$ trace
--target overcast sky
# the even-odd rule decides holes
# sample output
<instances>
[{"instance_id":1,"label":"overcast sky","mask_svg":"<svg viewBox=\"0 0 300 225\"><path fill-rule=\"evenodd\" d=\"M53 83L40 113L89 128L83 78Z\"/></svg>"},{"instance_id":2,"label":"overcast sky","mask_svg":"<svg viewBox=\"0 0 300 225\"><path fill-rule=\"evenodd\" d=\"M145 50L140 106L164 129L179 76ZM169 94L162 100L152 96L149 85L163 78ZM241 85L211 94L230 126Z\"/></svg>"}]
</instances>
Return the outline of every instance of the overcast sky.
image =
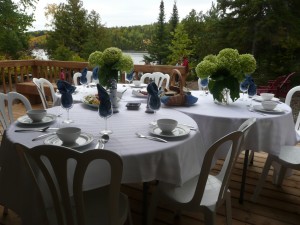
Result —
<instances>
[{"instance_id":1,"label":"overcast sky","mask_svg":"<svg viewBox=\"0 0 300 225\"><path fill-rule=\"evenodd\" d=\"M157 21L159 13L160 0L82 0L84 9L89 11L94 10L99 13L101 19L101 23L106 25L106 27L140 25L151 24ZM202 11L205 12L211 7L212 3L217 1L215 0L176 0L177 4L177 8L179 13L180 20L186 17L193 8L198 12ZM35 17L36 21L33 23L33 28L30 28L30 30L39 30L50 29L44 26L47 22L44 13L46 5L55 3L57 4L62 3L66 3L66 0L39 0L36 6ZM165 13L167 22L170 18L174 3L174 0L164 0Z\"/></svg>"}]
</instances>

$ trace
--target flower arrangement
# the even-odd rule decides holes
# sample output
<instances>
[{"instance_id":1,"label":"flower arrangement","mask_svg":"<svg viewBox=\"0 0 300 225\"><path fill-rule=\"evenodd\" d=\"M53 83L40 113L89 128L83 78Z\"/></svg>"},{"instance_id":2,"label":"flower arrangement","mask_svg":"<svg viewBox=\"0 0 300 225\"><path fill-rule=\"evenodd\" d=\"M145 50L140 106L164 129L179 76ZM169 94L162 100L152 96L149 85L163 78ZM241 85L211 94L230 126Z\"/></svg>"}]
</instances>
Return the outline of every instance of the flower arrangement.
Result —
<instances>
[{"instance_id":1,"label":"flower arrangement","mask_svg":"<svg viewBox=\"0 0 300 225\"><path fill-rule=\"evenodd\" d=\"M124 71L128 73L132 70L134 65L133 62L132 58L128 55L123 54L121 50L119 48L113 47L109 47L102 52L100 51L96 51L90 54L89 58L88 59L89 65L93 67L98 66L99 66L98 75L99 81L101 85L106 86L110 85L110 81L113 79L118 80L118 72L124 72Z\"/></svg>"},{"instance_id":2,"label":"flower arrangement","mask_svg":"<svg viewBox=\"0 0 300 225\"><path fill-rule=\"evenodd\" d=\"M225 48L218 53L218 55L209 55L204 58L196 67L196 72L197 76L204 80L208 79L209 83L208 84L209 89L212 94L214 99L220 102L224 99L224 95L221 93L225 90L230 90L230 98L234 101L239 98L239 83L245 79L245 74L250 74L254 72L256 68L256 61L252 54L239 54L238 50L229 48Z\"/></svg>"}]
</instances>

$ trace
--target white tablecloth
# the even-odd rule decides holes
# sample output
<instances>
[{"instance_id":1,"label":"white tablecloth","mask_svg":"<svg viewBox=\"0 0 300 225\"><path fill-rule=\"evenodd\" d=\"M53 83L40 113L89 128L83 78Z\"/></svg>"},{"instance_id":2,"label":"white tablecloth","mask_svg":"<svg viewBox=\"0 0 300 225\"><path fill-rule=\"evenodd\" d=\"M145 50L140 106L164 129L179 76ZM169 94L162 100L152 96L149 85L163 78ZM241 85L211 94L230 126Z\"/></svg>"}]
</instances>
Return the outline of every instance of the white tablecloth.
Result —
<instances>
[{"instance_id":1,"label":"white tablecloth","mask_svg":"<svg viewBox=\"0 0 300 225\"><path fill-rule=\"evenodd\" d=\"M252 102L253 105L258 105L262 103L249 99L245 101L238 100L228 105L221 105L214 103L212 95L205 96L201 95L199 91L191 91L194 96L198 97L198 101L195 105L188 107L175 107L173 108L190 116L197 122L200 132L203 137L205 149L208 147L218 139L226 134L235 130L247 119L253 117L257 118L256 122L245 144L246 149L257 151L263 151L277 155L279 154L280 146L287 145L292 145L296 144L296 135L293 118L290 107L283 103L278 104L277 108L284 110L284 114L278 114L264 113L264 115L254 112L249 111L247 106Z\"/></svg>"},{"instance_id":2,"label":"white tablecloth","mask_svg":"<svg viewBox=\"0 0 300 225\"><path fill-rule=\"evenodd\" d=\"M113 134L110 135L110 139L105 148L118 153L122 157L124 167L122 181L124 183L144 182L155 180L162 180L176 185L180 185L200 172L202 160L206 150L202 148L201 136L199 132L191 130L190 134L182 138L168 139L168 143L158 142L139 138L134 134L137 131L148 135L149 123L156 119L164 117L170 117L179 121L179 123L188 124L197 127L196 123L193 119L186 115L173 109L163 108L155 114L149 114L145 113L145 106L143 103L138 111L128 111L125 106L125 102L120 102L120 112L108 119L109 128L113 130ZM32 141L33 138L41 134L36 132L32 133L17 133L13 131L20 126L18 123L13 123L9 128L3 138L0 154L0 160L2 168L0 175L0 202L10 208L16 211L21 217L25 225L41 224L43 218L39 210L41 202L36 196L37 191L34 187L26 168L15 150L13 144L20 143L30 148L43 143L44 140ZM70 118L76 121L70 126L78 126L85 132L95 135L96 138L99 137L100 130L104 128L104 120L99 117L97 110L88 107L83 104L75 104L70 111ZM103 181L93 179L93 173L103 168L96 164L89 168L89 175L85 180L84 188L88 190L99 186ZM61 122L66 116L66 112L59 107L49 108L47 112L56 114L61 111L65 113L53 123L50 127L59 127L66 126ZM88 146L83 147L79 150L86 150L94 148L96 144L96 140Z\"/></svg>"}]
</instances>

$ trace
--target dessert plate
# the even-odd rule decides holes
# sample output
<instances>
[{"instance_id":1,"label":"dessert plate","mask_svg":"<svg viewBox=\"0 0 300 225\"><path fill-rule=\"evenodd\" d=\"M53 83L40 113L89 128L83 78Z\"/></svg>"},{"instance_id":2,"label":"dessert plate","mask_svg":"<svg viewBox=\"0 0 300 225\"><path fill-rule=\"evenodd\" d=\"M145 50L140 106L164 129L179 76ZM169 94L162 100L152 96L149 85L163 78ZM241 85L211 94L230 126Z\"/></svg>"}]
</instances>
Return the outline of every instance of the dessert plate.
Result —
<instances>
[{"instance_id":1,"label":"dessert plate","mask_svg":"<svg viewBox=\"0 0 300 225\"><path fill-rule=\"evenodd\" d=\"M285 113L286 112L282 109L278 108L276 108L272 110L267 110L262 107L262 105L254 105L253 108L255 111L263 112L264 113L279 114Z\"/></svg>"},{"instance_id":2,"label":"dessert plate","mask_svg":"<svg viewBox=\"0 0 300 225\"><path fill-rule=\"evenodd\" d=\"M177 126L172 132L168 133L162 132L160 128L156 125L155 126L151 126L149 130L150 133L155 135L158 136L172 138L177 137L181 137L189 134L190 132L190 128L188 126L182 125L177 125Z\"/></svg>"},{"instance_id":3,"label":"dessert plate","mask_svg":"<svg viewBox=\"0 0 300 225\"><path fill-rule=\"evenodd\" d=\"M133 84L128 85L132 88L143 88L147 86L147 84L142 83L141 85L137 86Z\"/></svg>"},{"instance_id":4,"label":"dessert plate","mask_svg":"<svg viewBox=\"0 0 300 225\"><path fill-rule=\"evenodd\" d=\"M17 119L18 122L22 124L31 125L42 125L50 123L56 120L57 116L53 114L47 114L42 120L37 122L33 122L27 115L22 116Z\"/></svg>"},{"instance_id":5,"label":"dessert plate","mask_svg":"<svg viewBox=\"0 0 300 225\"><path fill-rule=\"evenodd\" d=\"M147 91L143 92L145 91L141 92L138 90L132 90L132 95L136 97L147 98L148 96L149 95L145 93L147 93Z\"/></svg>"},{"instance_id":6,"label":"dessert plate","mask_svg":"<svg viewBox=\"0 0 300 225\"><path fill-rule=\"evenodd\" d=\"M62 146L72 148L76 148L84 146L89 144L94 140L93 135L86 133L81 133L79 137L78 137L74 143L67 145L62 142L58 137L56 134L55 134L51 136L46 139L45 139L44 143L47 144L59 146Z\"/></svg>"}]
</instances>

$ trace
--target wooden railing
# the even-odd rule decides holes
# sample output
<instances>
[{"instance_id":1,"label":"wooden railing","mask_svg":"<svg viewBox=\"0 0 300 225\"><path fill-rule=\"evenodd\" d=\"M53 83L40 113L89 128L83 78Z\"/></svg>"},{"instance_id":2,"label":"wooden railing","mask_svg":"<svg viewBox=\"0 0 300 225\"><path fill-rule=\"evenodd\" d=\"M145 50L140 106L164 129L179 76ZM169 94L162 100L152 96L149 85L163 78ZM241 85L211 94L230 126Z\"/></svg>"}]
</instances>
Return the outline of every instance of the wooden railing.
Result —
<instances>
[{"instance_id":1,"label":"wooden railing","mask_svg":"<svg viewBox=\"0 0 300 225\"><path fill-rule=\"evenodd\" d=\"M54 83L59 79L59 75L62 70L67 76L72 77L73 73L80 71L87 66L90 71L91 69L87 62L75 62L65 61L43 60L10 60L6 61L0 61L0 90L5 93L15 90L15 84L24 82L29 81L34 77L40 78L41 77L45 78ZM167 73L171 75L173 69L178 69L181 73L185 83L186 74L185 67L181 66L157 65L134 65L134 70L137 74L141 72L141 73L150 72L160 72ZM123 74L119 82L125 82L125 78Z\"/></svg>"}]
</instances>

